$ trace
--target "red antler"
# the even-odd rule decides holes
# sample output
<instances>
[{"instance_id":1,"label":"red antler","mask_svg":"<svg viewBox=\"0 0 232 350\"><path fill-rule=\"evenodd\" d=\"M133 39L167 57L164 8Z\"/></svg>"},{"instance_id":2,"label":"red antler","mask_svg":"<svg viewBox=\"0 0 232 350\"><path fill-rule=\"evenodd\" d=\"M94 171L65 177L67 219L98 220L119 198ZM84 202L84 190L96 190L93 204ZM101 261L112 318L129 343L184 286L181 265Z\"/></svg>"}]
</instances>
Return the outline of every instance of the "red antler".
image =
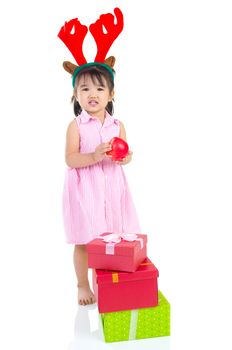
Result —
<instances>
[{"instance_id":1,"label":"red antler","mask_svg":"<svg viewBox=\"0 0 232 350\"><path fill-rule=\"evenodd\" d=\"M83 54L82 48L83 42L88 30L87 26L81 24L79 20L76 18L69 21L70 22L65 22L64 26L63 26L58 34L58 37L63 41L70 51L78 64L81 65L86 63L87 62ZM74 26L74 34L70 33L73 29Z\"/></svg>"},{"instance_id":2,"label":"red antler","mask_svg":"<svg viewBox=\"0 0 232 350\"><path fill-rule=\"evenodd\" d=\"M90 25L89 29L93 36L97 45L98 50L94 61L97 62L103 62L105 58L107 53L113 42L121 32L123 28L123 15L120 9L115 7L114 12L115 13L117 20L117 24L114 24L114 15L110 14L111 13L101 15L99 19L94 23ZM106 35L103 31L103 25L107 31Z\"/></svg>"}]
</instances>

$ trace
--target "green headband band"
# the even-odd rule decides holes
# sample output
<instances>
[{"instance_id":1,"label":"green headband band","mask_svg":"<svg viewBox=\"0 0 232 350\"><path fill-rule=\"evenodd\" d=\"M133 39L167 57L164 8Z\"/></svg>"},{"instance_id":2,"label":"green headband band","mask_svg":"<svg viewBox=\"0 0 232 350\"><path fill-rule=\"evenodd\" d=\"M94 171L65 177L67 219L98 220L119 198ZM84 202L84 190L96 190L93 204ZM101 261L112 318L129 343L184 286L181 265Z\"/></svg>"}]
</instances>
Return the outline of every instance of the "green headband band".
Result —
<instances>
[{"instance_id":1,"label":"green headband band","mask_svg":"<svg viewBox=\"0 0 232 350\"><path fill-rule=\"evenodd\" d=\"M73 88L75 85L75 80L79 72L86 67L93 66L100 66L105 68L111 75L113 82L114 80L114 74L112 68L108 65L103 63L93 62L89 62L91 63L87 63L77 67L74 72L72 76L72 82Z\"/></svg>"}]
</instances>

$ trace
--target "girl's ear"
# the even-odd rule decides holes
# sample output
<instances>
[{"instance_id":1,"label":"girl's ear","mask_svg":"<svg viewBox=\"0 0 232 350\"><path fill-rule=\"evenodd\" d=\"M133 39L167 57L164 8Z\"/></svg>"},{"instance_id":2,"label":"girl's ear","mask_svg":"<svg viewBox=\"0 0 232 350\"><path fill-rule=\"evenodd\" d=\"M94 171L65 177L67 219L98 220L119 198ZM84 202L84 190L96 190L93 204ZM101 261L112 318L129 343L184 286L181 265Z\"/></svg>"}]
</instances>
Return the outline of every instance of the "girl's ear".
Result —
<instances>
[{"instance_id":1,"label":"girl's ear","mask_svg":"<svg viewBox=\"0 0 232 350\"><path fill-rule=\"evenodd\" d=\"M109 102L113 100L114 98L115 93L114 90L113 90L110 95L109 100Z\"/></svg>"},{"instance_id":2,"label":"girl's ear","mask_svg":"<svg viewBox=\"0 0 232 350\"><path fill-rule=\"evenodd\" d=\"M73 91L73 100L78 101L77 95L76 86Z\"/></svg>"}]
</instances>

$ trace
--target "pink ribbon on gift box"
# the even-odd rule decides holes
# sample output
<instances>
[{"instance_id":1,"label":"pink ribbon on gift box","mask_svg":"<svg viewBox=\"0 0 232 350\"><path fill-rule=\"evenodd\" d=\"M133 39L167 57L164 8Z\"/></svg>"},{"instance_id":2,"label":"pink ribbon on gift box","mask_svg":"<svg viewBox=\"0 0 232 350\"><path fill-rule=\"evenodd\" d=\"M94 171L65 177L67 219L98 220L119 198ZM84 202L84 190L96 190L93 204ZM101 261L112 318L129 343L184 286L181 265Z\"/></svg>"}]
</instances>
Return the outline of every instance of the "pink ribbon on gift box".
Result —
<instances>
[{"instance_id":1,"label":"pink ribbon on gift box","mask_svg":"<svg viewBox=\"0 0 232 350\"><path fill-rule=\"evenodd\" d=\"M114 255L114 248L116 244L122 242L120 241L124 240L129 242L138 241L140 242L141 250L143 247L143 240L142 238L138 238L138 235L136 234L130 233L132 234L118 233L112 233L108 234L97 238L102 239L105 243L106 241L106 249L105 253L109 255Z\"/></svg>"}]
</instances>

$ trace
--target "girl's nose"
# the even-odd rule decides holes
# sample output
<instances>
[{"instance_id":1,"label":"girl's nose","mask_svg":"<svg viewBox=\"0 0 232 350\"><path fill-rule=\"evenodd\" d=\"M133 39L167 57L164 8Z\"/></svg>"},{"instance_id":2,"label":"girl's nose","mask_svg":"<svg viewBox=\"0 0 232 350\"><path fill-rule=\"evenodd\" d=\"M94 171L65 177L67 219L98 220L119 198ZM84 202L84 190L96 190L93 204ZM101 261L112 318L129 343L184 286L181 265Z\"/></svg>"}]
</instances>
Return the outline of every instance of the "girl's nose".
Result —
<instances>
[{"instance_id":1,"label":"girl's nose","mask_svg":"<svg viewBox=\"0 0 232 350\"><path fill-rule=\"evenodd\" d=\"M89 97L90 96L92 98L97 97L97 95L96 91L90 91Z\"/></svg>"}]
</instances>

